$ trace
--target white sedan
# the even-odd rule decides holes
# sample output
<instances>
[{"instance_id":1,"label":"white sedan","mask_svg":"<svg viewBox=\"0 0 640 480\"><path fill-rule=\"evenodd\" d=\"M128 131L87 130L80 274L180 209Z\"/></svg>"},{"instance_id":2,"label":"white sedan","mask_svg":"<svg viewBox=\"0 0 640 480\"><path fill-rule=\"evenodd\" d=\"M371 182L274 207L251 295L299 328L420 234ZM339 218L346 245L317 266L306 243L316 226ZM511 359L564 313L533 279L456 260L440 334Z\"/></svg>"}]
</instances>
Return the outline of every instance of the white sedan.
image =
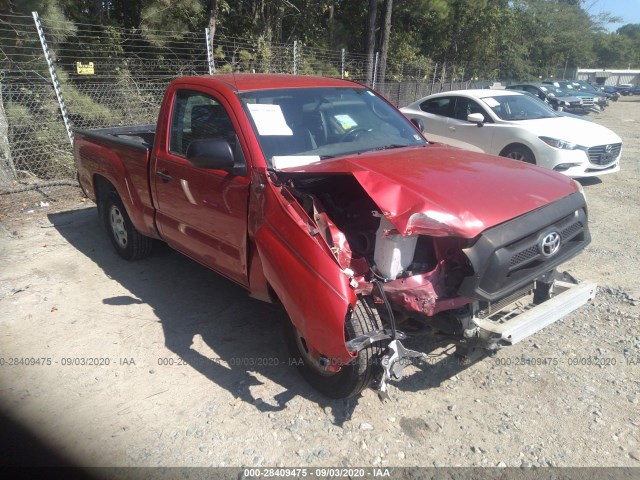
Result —
<instances>
[{"instance_id":1,"label":"white sedan","mask_svg":"<svg viewBox=\"0 0 640 480\"><path fill-rule=\"evenodd\" d=\"M425 134L429 140L439 142L474 151L489 153L535 164L575 177L597 176L619 171L622 146L622 139L609 129L594 123L559 115L525 94L508 90L493 90L485 89L453 91L430 95L400 110L410 119L423 120Z\"/></svg>"}]
</instances>

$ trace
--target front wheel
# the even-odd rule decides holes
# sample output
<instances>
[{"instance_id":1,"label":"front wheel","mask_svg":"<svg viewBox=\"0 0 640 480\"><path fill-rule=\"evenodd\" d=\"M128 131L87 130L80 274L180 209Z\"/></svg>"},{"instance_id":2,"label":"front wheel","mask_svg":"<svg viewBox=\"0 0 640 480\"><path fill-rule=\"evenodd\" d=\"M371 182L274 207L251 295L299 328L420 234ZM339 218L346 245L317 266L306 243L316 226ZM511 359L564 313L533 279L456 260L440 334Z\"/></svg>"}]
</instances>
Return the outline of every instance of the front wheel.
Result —
<instances>
[{"instance_id":1,"label":"front wheel","mask_svg":"<svg viewBox=\"0 0 640 480\"><path fill-rule=\"evenodd\" d=\"M119 256L127 260L134 260L146 257L151 253L153 243L152 239L141 234L136 230L132 223L120 198L116 192L110 191L102 200L100 211L102 215L102 219L112 244Z\"/></svg>"},{"instance_id":2,"label":"front wheel","mask_svg":"<svg viewBox=\"0 0 640 480\"><path fill-rule=\"evenodd\" d=\"M370 345L359 352L357 357L347 364L342 366L338 372L328 371L317 359L312 353L305 339L296 327L288 320L286 327L286 337L292 359L299 369L305 380L321 393L330 398L339 399L355 396L371 385L379 368L378 361L383 352L383 348L379 343ZM358 300L354 309L345 321L345 336L347 341L365 333L382 328L380 317L375 305L363 298Z\"/></svg>"},{"instance_id":3,"label":"front wheel","mask_svg":"<svg viewBox=\"0 0 640 480\"><path fill-rule=\"evenodd\" d=\"M501 156L513 159L519 161L532 164L536 164L535 156L531 150L527 147L523 145L513 145L504 149L500 154Z\"/></svg>"}]
</instances>

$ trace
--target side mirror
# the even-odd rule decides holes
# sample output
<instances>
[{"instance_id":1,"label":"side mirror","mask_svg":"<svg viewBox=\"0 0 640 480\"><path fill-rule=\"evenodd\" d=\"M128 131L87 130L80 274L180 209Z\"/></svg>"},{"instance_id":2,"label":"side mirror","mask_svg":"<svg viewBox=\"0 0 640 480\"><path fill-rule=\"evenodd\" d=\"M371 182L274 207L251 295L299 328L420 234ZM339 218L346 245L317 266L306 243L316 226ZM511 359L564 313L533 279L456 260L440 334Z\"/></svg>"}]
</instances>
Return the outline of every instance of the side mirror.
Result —
<instances>
[{"instance_id":1,"label":"side mirror","mask_svg":"<svg viewBox=\"0 0 640 480\"><path fill-rule=\"evenodd\" d=\"M194 166L198 168L220 170L231 171L234 167L234 154L228 141L221 139L199 139L191 142L188 147L186 152L187 160Z\"/></svg>"},{"instance_id":2,"label":"side mirror","mask_svg":"<svg viewBox=\"0 0 640 480\"><path fill-rule=\"evenodd\" d=\"M421 132L424 132L424 123L422 119L414 118L410 120Z\"/></svg>"},{"instance_id":3,"label":"side mirror","mask_svg":"<svg viewBox=\"0 0 640 480\"><path fill-rule=\"evenodd\" d=\"M467 116L467 121L473 123L477 123L478 127L482 127L484 123L485 119L482 113L472 113Z\"/></svg>"}]
</instances>

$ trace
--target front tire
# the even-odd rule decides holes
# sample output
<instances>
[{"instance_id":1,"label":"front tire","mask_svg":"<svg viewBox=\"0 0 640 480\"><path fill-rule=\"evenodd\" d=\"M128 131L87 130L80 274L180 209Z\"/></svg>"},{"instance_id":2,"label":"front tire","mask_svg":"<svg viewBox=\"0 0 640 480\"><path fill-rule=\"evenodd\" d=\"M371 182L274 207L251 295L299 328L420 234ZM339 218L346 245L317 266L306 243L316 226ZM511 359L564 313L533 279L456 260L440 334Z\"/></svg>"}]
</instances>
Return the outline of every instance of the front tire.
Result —
<instances>
[{"instance_id":1,"label":"front tire","mask_svg":"<svg viewBox=\"0 0 640 480\"><path fill-rule=\"evenodd\" d=\"M153 240L139 233L133 225L128 215L121 199L115 191L111 191L102 198L101 206L99 210L102 216L103 222L112 244L118 255L126 260L136 260L149 256L152 250Z\"/></svg>"},{"instance_id":2,"label":"front tire","mask_svg":"<svg viewBox=\"0 0 640 480\"><path fill-rule=\"evenodd\" d=\"M504 149L499 155L505 157L515 160L525 162L525 163L536 164L535 156L531 150L527 147L523 145L511 145Z\"/></svg>"},{"instance_id":3,"label":"front tire","mask_svg":"<svg viewBox=\"0 0 640 480\"><path fill-rule=\"evenodd\" d=\"M305 339L293 324L288 320L286 327L286 337L292 359L299 369L305 380L321 393L329 398L340 399L355 396L371 385L380 367L378 361L384 350L379 343L370 345L359 352L357 357L347 364L342 366L339 372L329 372L311 355ZM379 314L374 303L363 298L358 300L354 309L345 321L345 336L347 341L365 333L382 328Z\"/></svg>"}]
</instances>

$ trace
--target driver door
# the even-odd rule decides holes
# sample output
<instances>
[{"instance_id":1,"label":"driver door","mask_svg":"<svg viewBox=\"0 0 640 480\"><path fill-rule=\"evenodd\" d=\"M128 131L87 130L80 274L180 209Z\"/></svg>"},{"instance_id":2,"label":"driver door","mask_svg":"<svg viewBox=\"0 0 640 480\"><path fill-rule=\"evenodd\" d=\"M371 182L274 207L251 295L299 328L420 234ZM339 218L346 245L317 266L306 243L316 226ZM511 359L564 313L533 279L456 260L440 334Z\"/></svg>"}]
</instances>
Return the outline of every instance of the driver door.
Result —
<instances>
[{"instance_id":1,"label":"driver door","mask_svg":"<svg viewBox=\"0 0 640 480\"><path fill-rule=\"evenodd\" d=\"M186 159L186 152L191 140L211 138L228 140L236 156L236 163L246 163L232 119L222 100L211 92L183 90L176 93L171 112L168 146L160 151L152 161L152 179L157 207L156 222L162 237L169 245L203 264L244 285L248 285L246 256L247 214L249 187L249 178L245 175L237 175L226 171L197 168Z\"/></svg>"}]
</instances>

